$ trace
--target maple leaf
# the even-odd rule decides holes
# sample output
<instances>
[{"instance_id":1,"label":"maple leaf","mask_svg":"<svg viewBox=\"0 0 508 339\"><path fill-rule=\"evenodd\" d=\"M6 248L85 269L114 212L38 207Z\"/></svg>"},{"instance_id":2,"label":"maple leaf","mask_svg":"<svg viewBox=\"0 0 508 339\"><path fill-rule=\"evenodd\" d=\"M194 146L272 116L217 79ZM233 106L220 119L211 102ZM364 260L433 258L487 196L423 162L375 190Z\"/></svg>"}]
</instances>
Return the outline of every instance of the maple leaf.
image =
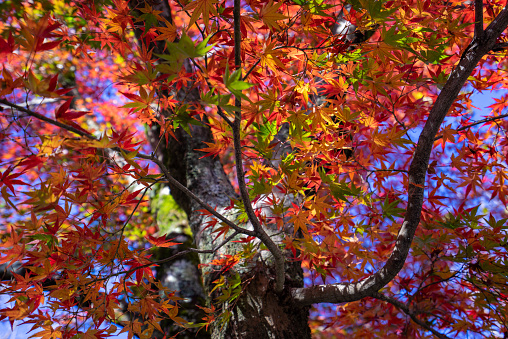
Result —
<instances>
[{"instance_id":1,"label":"maple leaf","mask_svg":"<svg viewBox=\"0 0 508 339\"><path fill-rule=\"evenodd\" d=\"M261 62L260 63L262 67L267 66L272 70L277 73L284 68L284 64L282 62L279 57L285 53L280 49L275 49L277 42L275 41L271 41L266 43L261 53L259 54Z\"/></svg>"},{"instance_id":2,"label":"maple leaf","mask_svg":"<svg viewBox=\"0 0 508 339\"><path fill-rule=\"evenodd\" d=\"M303 95L304 102L309 102L309 92L313 91L313 89L311 89L310 84L303 81L299 81L296 87L295 86L295 91Z\"/></svg>"},{"instance_id":3,"label":"maple leaf","mask_svg":"<svg viewBox=\"0 0 508 339\"><path fill-rule=\"evenodd\" d=\"M159 21L164 21L165 19L161 16L159 15L164 12L163 11L155 10L147 3L149 2L145 2L145 7L143 8L138 8L139 11L143 13L136 20L136 22L144 22L145 24L145 32L149 31L151 27L153 27L157 25Z\"/></svg>"},{"instance_id":4,"label":"maple leaf","mask_svg":"<svg viewBox=\"0 0 508 339\"><path fill-rule=\"evenodd\" d=\"M148 242L157 247L170 247L178 245L183 243L180 243L172 242L173 239L167 239L167 237L165 236L157 237L157 238L150 235L146 235L145 237L148 241Z\"/></svg>"},{"instance_id":5,"label":"maple leaf","mask_svg":"<svg viewBox=\"0 0 508 339\"><path fill-rule=\"evenodd\" d=\"M322 196L320 197L316 196L311 202L310 212L320 219L323 218L327 218L329 214L328 212L332 207L331 205L326 202L327 196Z\"/></svg>"},{"instance_id":6,"label":"maple leaf","mask_svg":"<svg viewBox=\"0 0 508 339\"><path fill-rule=\"evenodd\" d=\"M176 27L170 23L166 21L166 27L156 27L156 28L160 33L160 35L154 40L166 40L170 42L172 42L176 39L177 35Z\"/></svg>"},{"instance_id":7,"label":"maple leaf","mask_svg":"<svg viewBox=\"0 0 508 339\"><path fill-rule=\"evenodd\" d=\"M2 72L3 76L3 79L0 79L0 96L3 96L12 93L14 89L15 89L22 86L23 84L23 78L19 78L13 79L13 78L9 71L5 68L4 68Z\"/></svg>"},{"instance_id":8,"label":"maple leaf","mask_svg":"<svg viewBox=\"0 0 508 339\"><path fill-rule=\"evenodd\" d=\"M10 32L7 40L4 40L1 36L0 39L0 56L3 54L11 54L14 52L16 44L15 46L15 43L14 38L12 34L12 32ZM4 72L6 72L6 70L4 67Z\"/></svg>"},{"instance_id":9,"label":"maple leaf","mask_svg":"<svg viewBox=\"0 0 508 339\"><path fill-rule=\"evenodd\" d=\"M55 115L56 119L66 124L82 131L88 133L87 131L77 124L74 120L83 116L91 112L86 111L80 111L82 112L74 111L69 111L70 106L73 100L73 97L65 102L56 110Z\"/></svg>"},{"instance_id":10,"label":"maple leaf","mask_svg":"<svg viewBox=\"0 0 508 339\"><path fill-rule=\"evenodd\" d=\"M13 194L15 194L14 188L13 185L28 185L28 184L16 178L20 177L23 173L24 172L18 173L11 173L15 166L11 166L1 174L0 179L0 186L5 185L10 189Z\"/></svg>"},{"instance_id":11,"label":"maple leaf","mask_svg":"<svg viewBox=\"0 0 508 339\"><path fill-rule=\"evenodd\" d=\"M442 136L442 140L440 140L440 141L442 145L442 149L444 152L445 147L447 142L451 142L451 143L455 142L455 136L457 133L457 131L456 130L451 128L451 125L448 125L444 127L444 128L441 132Z\"/></svg>"},{"instance_id":12,"label":"maple leaf","mask_svg":"<svg viewBox=\"0 0 508 339\"><path fill-rule=\"evenodd\" d=\"M282 2L274 4L272 0L271 0L263 6L259 12L259 17L271 31L281 30L281 28L277 22L278 21L287 19L287 16L278 13L279 8L282 6Z\"/></svg>"},{"instance_id":13,"label":"maple leaf","mask_svg":"<svg viewBox=\"0 0 508 339\"><path fill-rule=\"evenodd\" d=\"M56 90L58 75L57 73L52 77L40 80L31 70L27 73L27 78L24 82L26 87L32 91L35 94L48 97L59 97L64 94L68 92L73 89L66 89Z\"/></svg>"},{"instance_id":14,"label":"maple leaf","mask_svg":"<svg viewBox=\"0 0 508 339\"><path fill-rule=\"evenodd\" d=\"M215 16L219 16L214 6L219 2L216 0L195 0L186 5L182 10L185 11L189 11L193 10L189 23L189 28L202 16L206 31L208 32L209 26L209 19L210 13Z\"/></svg>"},{"instance_id":15,"label":"maple leaf","mask_svg":"<svg viewBox=\"0 0 508 339\"><path fill-rule=\"evenodd\" d=\"M268 88L266 92L258 94L264 99L259 101L258 100L257 105L259 105L259 110L262 111L269 109L270 113L272 113L275 109L275 108L280 106L280 101L278 97L278 93L276 89L274 90L270 88ZM249 121L246 125L250 125L251 121Z\"/></svg>"},{"instance_id":16,"label":"maple leaf","mask_svg":"<svg viewBox=\"0 0 508 339\"><path fill-rule=\"evenodd\" d=\"M53 31L57 29L61 26L61 23L56 22L51 19L49 13L36 21L32 20L25 14L24 21L20 23L21 27L21 33L24 39L20 44L28 50L32 52L44 51L52 49L58 46L61 41L59 40L48 42L44 42L46 38L51 38L56 36Z\"/></svg>"},{"instance_id":17,"label":"maple leaf","mask_svg":"<svg viewBox=\"0 0 508 339\"><path fill-rule=\"evenodd\" d=\"M300 207L293 203L293 207L289 209L289 213L290 212L294 213L291 217L290 221L288 221L294 225L294 230L295 234L298 230L302 230L305 235L308 231L307 228L308 222L309 224L310 211L306 210L301 210Z\"/></svg>"},{"instance_id":18,"label":"maple leaf","mask_svg":"<svg viewBox=\"0 0 508 339\"><path fill-rule=\"evenodd\" d=\"M208 156L214 156L214 157L218 155L223 151L225 150L225 145L221 143L215 143L205 142L205 144L209 147L198 149L196 150L204 152L206 152L206 154L200 158L210 157Z\"/></svg>"}]
</instances>

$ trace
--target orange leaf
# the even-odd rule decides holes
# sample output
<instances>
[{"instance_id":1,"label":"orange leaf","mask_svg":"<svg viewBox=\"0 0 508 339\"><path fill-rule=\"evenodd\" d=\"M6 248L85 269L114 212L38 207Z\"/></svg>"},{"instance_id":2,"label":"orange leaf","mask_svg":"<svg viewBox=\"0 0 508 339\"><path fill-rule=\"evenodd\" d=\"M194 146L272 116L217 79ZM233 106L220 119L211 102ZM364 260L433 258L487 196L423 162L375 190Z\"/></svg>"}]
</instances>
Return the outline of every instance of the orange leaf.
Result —
<instances>
[{"instance_id":1,"label":"orange leaf","mask_svg":"<svg viewBox=\"0 0 508 339\"><path fill-rule=\"evenodd\" d=\"M170 247L181 244L181 243L172 242L173 239L167 239L166 236L157 237L157 238L150 235L148 235L144 238L148 240L148 242L157 247Z\"/></svg>"},{"instance_id":2,"label":"orange leaf","mask_svg":"<svg viewBox=\"0 0 508 339\"><path fill-rule=\"evenodd\" d=\"M186 6L182 9L185 11L193 10L189 25L190 28L202 14L203 20L206 30L208 31L209 20L209 16L211 12L214 16L219 16L214 6L219 1L215 0L197 0L192 2L191 2Z\"/></svg>"}]
</instances>

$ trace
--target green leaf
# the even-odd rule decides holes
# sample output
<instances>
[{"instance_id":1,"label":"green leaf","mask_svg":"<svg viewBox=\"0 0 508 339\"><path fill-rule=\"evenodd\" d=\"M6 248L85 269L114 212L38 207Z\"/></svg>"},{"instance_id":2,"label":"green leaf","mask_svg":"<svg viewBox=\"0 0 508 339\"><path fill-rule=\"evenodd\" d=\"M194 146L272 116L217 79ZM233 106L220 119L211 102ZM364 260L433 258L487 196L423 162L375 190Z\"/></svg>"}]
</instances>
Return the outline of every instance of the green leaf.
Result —
<instances>
[{"instance_id":1,"label":"green leaf","mask_svg":"<svg viewBox=\"0 0 508 339\"><path fill-rule=\"evenodd\" d=\"M197 45L195 49L195 53L199 56L204 56L216 45L214 44L207 46L208 42L212 36L213 35L210 35L207 37L201 42Z\"/></svg>"},{"instance_id":2,"label":"green leaf","mask_svg":"<svg viewBox=\"0 0 508 339\"><path fill-rule=\"evenodd\" d=\"M241 69L234 71L230 76L229 68L226 64L225 72L223 77L223 81L226 87L236 98L240 99L244 99L252 103L251 99L240 92L244 89L247 89L253 86L240 80L241 76Z\"/></svg>"},{"instance_id":3,"label":"green leaf","mask_svg":"<svg viewBox=\"0 0 508 339\"><path fill-rule=\"evenodd\" d=\"M260 149L265 150L273 139L277 132L277 122L274 120L270 122L268 120L266 117L263 117L263 123L261 124L253 122L253 125L256 131L257 142L258 142L256 146Z\"/></svg>"},{"instance_id":4,"label":"green leaf","mask_svg":"<svg viewBox=\"0 0 508 339\"><path fill-rule=\"evenodd\" d=\"M248 89L254 86L255 85L242 81L235 81L231 83L230 83L228 88L232 90L240 91Z\"/></svg>"},{"instance_id":5,"label":"green leaf","mask_svg":"<svg viewBox=\"0 0 508 339\"><path fill-rule=\"evenodd\" d=\"M324 169L320 168L319 173L322 181L328 185L331 193L336 199L344 201L348 201L347 197L350 196L354 197L358 197L362 193L362 189L360 187L356 187L353 182L346 182L346 179L345 179L339 183L335 183L334 175L327 175Z\"/></svg>"},{"instance_id":6,"label":"green leaf","mask_svg":"<svg viewBox=\"0 0 508 339\"><path fill-rule=\"evenodd\" d=\"M184 58L190 58L203 57L212 49L214 45L207 46L208 42L211 37L211 35L206 38L202 41L196 45L194 43L188 35L184 32L178 42L167 42L167 49L170 54L165 57L158 55L158 56L167 60L171 62L174 59L180 60L182 55Z\"/></svg>"},{"instance_id":7,"label":"green leaf","mask_svg":"<svg viewBox=\"0 0 508 339\"><path fill-rule=\"evenodd\" d=\"M393 217L400 217L403 215L401 214L405 212L405 209L396 207L401 203L401 200L397 199L391 202L388 201L388 197L386 197L384 202L381 206L383 212L383 216L389 218L392 222L396 222L395 221Z\"/></svg>"},{"instance_id":8,"label":"green leaf","mask_svg":"<svg viewBox=\"0 0 508 339\"><path fill-rule=\"evenodd\" d=\"M174 128L182 127L190 136L191 134L190 125L204 126L203 124L192 117L189 112L188 107L187 105L182 105L175 111L175 115L172 120Z\"/></svg>"}]
</instances>

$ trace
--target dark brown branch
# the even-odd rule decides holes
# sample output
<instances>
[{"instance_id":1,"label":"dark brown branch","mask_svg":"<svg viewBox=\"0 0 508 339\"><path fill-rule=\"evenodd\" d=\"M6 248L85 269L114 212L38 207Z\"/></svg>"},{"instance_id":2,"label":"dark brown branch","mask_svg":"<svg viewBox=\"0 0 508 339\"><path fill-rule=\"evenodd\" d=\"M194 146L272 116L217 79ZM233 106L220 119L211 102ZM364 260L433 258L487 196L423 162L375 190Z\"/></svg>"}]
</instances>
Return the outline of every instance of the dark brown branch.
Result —
<instances>
[{"instance_id":1,"label":"dark brown branch","mask_svg":"<svg viewBox=\"0 0 508 339\"><path fill-rule=\"evenodd\" d=\"M258 59L254 65L250 68L242 79L242 80L246 80L247 78L255 68L261 61L261 59Z\"/></svg>"},{"instance_id":2,"label":"dark brown branch","mask_svg":"<svg viewBox=\"0 0 508 339\"><path fill-rule=\"evenodd\" d=\"M249 220L253 226L255 234L267 248L273 256L275 260L275 269L276 273L275 292L282 292L284 286L285 274L285 260L281 250L264 230L257 217L253 209L245 182L242 156L241 139L241 122L242 118L241 111L241 98L235 97L235 105L238 109L235 113L235 119L233 123L233 138L235 154L236 170L241 198ZM234 0L234 8L233 12L234 18L234 37L235 59L235 68L241 72L241 41L240 18L240 12L241 0Z\"/></svg>"},{"instance_id":3,"label":"dark brown branch","mask_svg":"<svg viewBox=\"0 0 508 339\"><path fill-rule=\"evenodd\" d=\"M382 268L375 273L360 281L352 283L342 283L312 286L307 288L296 288L291 291L294 302L303 305L326 302L331 303L351 302L374 294L391 281L401 270L406 260L414 235L419 224L423 204L425 180L430 157L436 135L444 119L467 79L483 56L487 54L495 45L497 39L508 25L508 7L505 7L486 29L481 40L473 39L461 58L458 65L451 74L434 104L427 121L420 135L409 170L408 176L409 182L407 207L404 220L398 234L395 246L390 256Z\"/></svg>"},{"instance_id":4,"label":"dark brown branch","mask_svg":"<svg viewBox=\"0 0 508 339\"><path fill-rule=\"evenodd\" d=\"M502 42L504 43L496 43L492 49L493 52L500 52L507 48L508 48L508 43L506 42Z\"/></svg>"},{"instance_id":5,"label":"dark brown branch","mask_svg":"<svg viewBox=\"0 0 508 339\"><path fill-rule=\"evenodd\" d=\"M486 118L475 122L464 126L457 129L457 131L462 131L470 128L477 125L484 123L498 120L503 118L508 117L508 114L505 114L501 115L489 118ZM441 135L434 138L434 142L435 141L439 140L444 137Z\"/></svg>"},{"instance_id":6,"label":"dark brown branch","mask_svg":"<svg viewBox=\"0 0 508 339\"><path fill-rule=\"evenodd\" d=\"M234 21L234 44L235 66L236 69L241 69L241 26L240 22L241 18L240 19L241 11L241 4L240 0L234 0L234 7L233 11Z\"/></svg>"},{"instance_id":7,"label":"dark brown branch","mask_svg":"<svg viewBox=\"0 0 508 339\"><path fill-rule=\"evenodd\" d=\"M475 19L474 34L474 38L477 39L481 39L483 34L483 0L475 0Z\"/></svg>"},{"instance_id":8,"label":"dark brown branch","mask_svg":"<svg viewBox=\"0 0 508 339\"><path fill-rule=\"evenodd\" d=\"M374 293L372 296L373 298L384 301L391 304L399 309L408 315L412 320L414 322L420 326L434 334L437 337L441 339L451 339L445 335L440 333L431 327L426 323L418 318L416 314L403 303L393 298L384 295L379 293Z\"/></svg>"},{"instance_id":9,"label":"dark brown branch","mask_svg":"<svg viewBox=\"0 0 508 339\"><path fill-rule=\"evenodd\" d=\"M91 140L96 140L96 138L92 135L76 128L60 122L47 117L41 114L37 113L18 105L12 103L4 99L0 99L0 103L7 106L15 109L28 115L36 118L42 121L44 121L56 126L62 128L79 135Z\"/></svg>"}]
</instances>

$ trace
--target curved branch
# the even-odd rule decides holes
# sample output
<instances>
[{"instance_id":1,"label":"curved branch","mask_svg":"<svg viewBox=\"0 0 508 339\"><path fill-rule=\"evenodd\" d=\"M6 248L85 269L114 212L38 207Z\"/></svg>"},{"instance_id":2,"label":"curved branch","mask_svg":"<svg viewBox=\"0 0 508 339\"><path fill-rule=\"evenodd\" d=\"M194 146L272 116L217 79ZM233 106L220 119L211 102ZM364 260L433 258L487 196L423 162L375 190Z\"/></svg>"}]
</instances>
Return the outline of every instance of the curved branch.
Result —
<instances>
[{"instance_id":1,"label":"curved branch","mask_svg":"<svg viewBox=\"0 0 508 339\"><path fill-rule=\"evenodd\" d=\"M374 294L392 280L402 268L409 252L414 235L419 224L423 203L425 179L434 140L441 124L467 79L483 56L487 54L495 46L497 38L508 27L508 7L505 7L490 25L483 32L481 41L477 39L473 39L461 58L458 65L451 74L431 110L427 121L420 136L408 174L409 183L408 192L408 202L404 221L399 231L394 249L383 267L375 273L360 281L352 283L342 283L323 285L318 285L305 288L296 288L291 291L292 297L297 304L304 305L327 302L332 303L351 302Z\"/></svg>"},{"instance_id":2,"label":"curved branch","mask_svg":"<svg viewBox=\"0 0 508 339\"><path fill-rule=\"evenodd\" d=\"M391 304L399 309L408 315L412 320L414 322L432 333L437 337L441 339L451 339L445 335L440 333L421 320L417 318L417 315L403 303L397 300L392 298L376 292L372 296L373 298L384 301Z\"/></svg>"}]
</instances>

